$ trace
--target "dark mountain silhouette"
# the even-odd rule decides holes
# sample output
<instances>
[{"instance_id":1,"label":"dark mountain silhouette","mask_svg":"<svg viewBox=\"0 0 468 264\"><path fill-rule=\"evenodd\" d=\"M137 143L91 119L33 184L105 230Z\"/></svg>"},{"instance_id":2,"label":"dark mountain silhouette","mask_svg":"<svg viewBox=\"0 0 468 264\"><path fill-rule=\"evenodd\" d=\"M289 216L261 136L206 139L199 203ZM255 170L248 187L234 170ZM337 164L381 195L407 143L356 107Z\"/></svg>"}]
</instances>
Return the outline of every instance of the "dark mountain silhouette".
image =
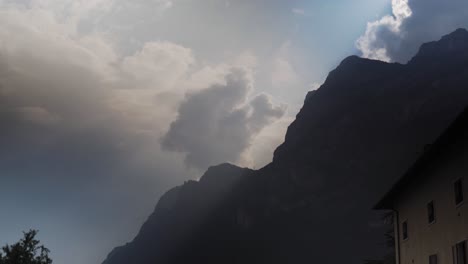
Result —
<instances>
[{"instance_id":1,"label":"dark mountain silhouette","mask_svg":"<svg viewBox=\"0 0 468 264\"><path fill-rule=\"evenodd\" d=\"M381 225L380 216L370 210L373 204L404 172L424 150L451 122L468 103L468 32L462 28L436 42L424 44L417 55L406 65L369 60L353 56L347 58L333 71L319 89L308 94L303 107L289 128L284 143L275 150L273 162L256 172L226 164L210 168L199 182L190 181L167 192L160 200L155 210L132 242L112 250L104 264L221 263L296 263L342 263L355 264L382 256L384 252L384 235L385 227Z\"/></svg>"}]
</instances>

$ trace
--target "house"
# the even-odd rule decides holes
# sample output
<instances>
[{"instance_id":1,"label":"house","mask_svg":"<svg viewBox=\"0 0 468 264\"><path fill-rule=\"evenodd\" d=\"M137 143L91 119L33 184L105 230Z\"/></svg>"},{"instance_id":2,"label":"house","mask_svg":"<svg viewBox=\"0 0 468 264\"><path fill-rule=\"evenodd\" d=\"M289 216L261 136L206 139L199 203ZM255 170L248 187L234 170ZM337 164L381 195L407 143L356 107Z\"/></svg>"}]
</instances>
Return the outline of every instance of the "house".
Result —
<instances>
[{"instance_id":1,"label":"house","mask_svg":"<svg viewBox=\"0 0 468 264\"><path fill-rule=\"evenodd\" d=\"M384 196L377 204L374 209L393 210L394 214L395 244L397 264L468 264L467 256L468 224L468 123L468 111L466 108L434 143L427 147L424 153L407 172Z\"/></svg>"}]
</instances>

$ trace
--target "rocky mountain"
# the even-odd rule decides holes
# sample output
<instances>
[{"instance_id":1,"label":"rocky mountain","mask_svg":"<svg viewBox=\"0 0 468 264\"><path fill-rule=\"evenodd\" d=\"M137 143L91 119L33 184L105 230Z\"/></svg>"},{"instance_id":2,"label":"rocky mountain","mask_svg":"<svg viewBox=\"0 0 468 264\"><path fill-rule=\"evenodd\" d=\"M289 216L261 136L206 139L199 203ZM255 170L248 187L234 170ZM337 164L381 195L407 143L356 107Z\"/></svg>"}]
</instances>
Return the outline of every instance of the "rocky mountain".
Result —
<instances>
[{"instance_id":1,"label":"rocky mountain","mask_svg":"<svg viewBox=\"0 0 468 264\"><path fill-rule=\"evenodd\" d=\"M283 144L276 149L272 163L256 171L225 164L210 168L198 182L190 181L169 191L161 198L154 211L133 241L112 251L103 264L228 263L295 263L341 263L358 264L367 259L380 258L385 252L381 213L371 211L372 206L391 184L396 181L415 160L468 104L468 32L462 28L437 41L425 44L408 64L388 63L351 56L342 61L340 65L330 73L324 84L319 89L308 94L303 107L289 128Z\"/></svg>"}]
</instances>

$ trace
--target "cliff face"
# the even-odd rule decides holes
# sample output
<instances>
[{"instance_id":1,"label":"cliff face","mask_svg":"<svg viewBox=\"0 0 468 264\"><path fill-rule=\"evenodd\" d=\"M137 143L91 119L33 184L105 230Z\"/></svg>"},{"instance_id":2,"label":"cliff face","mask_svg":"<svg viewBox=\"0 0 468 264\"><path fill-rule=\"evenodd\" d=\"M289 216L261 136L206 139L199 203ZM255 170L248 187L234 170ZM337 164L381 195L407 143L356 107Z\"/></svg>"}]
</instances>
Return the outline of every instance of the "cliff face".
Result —
<instances>
[{"instance_id":1,"label":"cliff face","mask_svg":"<svg viewBox=\"0 0 468 264\"><path fill-rule=\"evenodd\" d=\"M154 212L131 243L112 250L104 264L185 263L362 263L364 259L380 257L383 253L383 232L379 214L371 211L372 205L425 149L449 124L468 103L468 31L460 29L436 42L424 44L417 55L406 65L392 64L355 57L346 58L329 76L319 90L308 93L303 107L289 128L284 143L275 150L273 162L260 170L254 171L225 164L210 168L199 182L189 182L166 193L160 200Z\"/></svg>"}]
</instances>

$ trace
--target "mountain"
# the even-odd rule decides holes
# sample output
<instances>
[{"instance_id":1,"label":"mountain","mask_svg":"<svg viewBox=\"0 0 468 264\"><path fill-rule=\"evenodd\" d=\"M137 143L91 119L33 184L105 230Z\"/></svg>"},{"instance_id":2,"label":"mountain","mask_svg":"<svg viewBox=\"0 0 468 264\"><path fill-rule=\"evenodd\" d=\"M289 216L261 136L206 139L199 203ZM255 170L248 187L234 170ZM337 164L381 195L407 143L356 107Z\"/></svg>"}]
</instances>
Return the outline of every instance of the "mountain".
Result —
<instances>
[{"instance_id":1,"label":"mountain","mask_svg":"<svg viewBox=\"0 0 468 264\"><path fill-rule=\"evenodd\" d=\"M462 28L437 41L424 44L416 55L408 64L388 63L351 56L342 61L340 65L330 73L325 82L318 90L309 93L300 112L288 129L284 143L277 148L272 163L256 171L225 164L210 168L198 182L190 181L169 191L161 198L154 211L133 241L112 251L103 264L131 264L244 263L285 263L358 264L367 259L380 258L385 252L381 214L371 210L373 204L405 171L424 150L451 122L468 103L468 32Z\"/></svg>"}]
</instances>

